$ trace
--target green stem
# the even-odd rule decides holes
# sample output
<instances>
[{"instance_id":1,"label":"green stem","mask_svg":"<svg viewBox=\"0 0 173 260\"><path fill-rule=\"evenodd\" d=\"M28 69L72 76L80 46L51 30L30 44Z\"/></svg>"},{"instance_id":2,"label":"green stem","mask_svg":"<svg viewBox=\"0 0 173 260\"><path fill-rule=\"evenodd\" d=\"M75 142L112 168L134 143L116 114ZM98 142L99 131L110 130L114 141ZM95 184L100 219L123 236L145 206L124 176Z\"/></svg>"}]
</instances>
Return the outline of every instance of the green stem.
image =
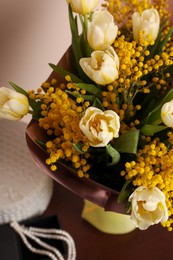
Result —
<instances>
[{"instance_id":1,"label":"green stem","mask_svg":"<svg viewBox=\"0 0 173 260\"><path fill-rule=\"evenodd\" d=\"M86 14L82 16L81 15L80 19L82 26L82 38L84 49L84 54L87 58L88 57L91 55L92 50L88 42L87 38L88 22L88 14Z\"/></svg>"}]
</instances>

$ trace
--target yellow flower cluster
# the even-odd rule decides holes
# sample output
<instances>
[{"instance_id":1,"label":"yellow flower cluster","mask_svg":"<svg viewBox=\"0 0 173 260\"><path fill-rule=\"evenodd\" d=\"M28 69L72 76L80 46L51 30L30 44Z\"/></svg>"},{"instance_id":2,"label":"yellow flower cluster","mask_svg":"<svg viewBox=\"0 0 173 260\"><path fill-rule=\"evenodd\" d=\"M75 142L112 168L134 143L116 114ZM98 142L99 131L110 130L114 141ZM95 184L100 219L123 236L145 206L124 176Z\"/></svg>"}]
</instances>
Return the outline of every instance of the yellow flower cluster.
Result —
<instances>
[{"instance_id":1,"label":"yellow flower cluster","mask_svg":"<svg viewBox=\"0 0 173 260\"><path fill-rule=\"evenodd\" d=\"M121 174L123 176L128 180L132 180L134 186L145 186L152 189L152 188L157 187L165 194L169 217L168 221L163 225L168 228L169 231L172 231L173 228L171 226L173 223L173 219L171 218L173 215L173 149L169 150L165 144L159 141L159 139L155 139L151 143L147 144L144 148L138 151L137 156L137 161L126 162L125 167L125 171L122 171Z\"/></svg>"},{"instance_id":2,"label":"yellow flower cluster","mask_svg":"<svg viewBox=\"0 0 173 260\"><path fill-rule=\"evenodd\" d=\"M102 104L105 108L114 110L120 117L123 128L122 133L124 130L124 124L133 127L140 124L138 118L135 118L136 112L141 109L140 103L134 105L134 100L139 92L146 94L150 94L151 88L156 87L158 90L158 96L166 91L170 88L170 73L165 73L165 71L168 66L173 64L173 42L170 38L165 45L161 54L155 54L153 57L150 51L154 43L149 34L146 39L142 36L142 32L138 43L133 39L132 24L128 25L125 21L125 31L124 29L122 21L131 20L131 14L135 11L141 13L145 8L152 8L151 1L143 0L139 1L133 0L126 1L112 0L106 0L107 4L106 7L112 15L116 16L115 19L116 22L121 19L118 35L113 44L120 61L119 76L113 83L105 88L102 94ZM158 0L155 7L161 16L168 17L168 13L166 10L168 1ZM169 22L165 27L162 33L162 38L165 37L170 29Z\"/></svg>"},{"instance_id":3,"label":"yellow flower cluster","mask_svg":"<svg viewBox=\"0 0 173 260\"><path fill-rule=\"evenodd\" d=\"M87 158L90 156L88 152L89 144L86 138L81 131L79 127L80 113L78 112L79 108L74 100L72 100L64 90L64 84L61 84L60 87L54 88L55 80L50 83L46 82L41 86L47 91L44 93L40 93L40 88L37 93L30 93L30 97L34 99L39 99L42 101L41 108L41 114L42 116L39 120L39 126L46 130L47 135L55 137L50 139L46 144L47 151L50 155L46 162L50 167L53 172L57 169L57 164L58 160L64 159L68 162L71 161L74 168L77 169L79 177L88 176L87 172L90 168L90 166L87 162ZM86 154L82 154L74 148L74 144L76 145L80 143L83 143L82 150Z\"/></svg>"},{"instance_id":4,"label":"yellow flower cluster","mask_svg":"<svg viewBox=\"0 0 173 260\"><path fill-rule=\"evenodd\" d=\"M124 123L128 122L129 125L133 126L139 124L137 117L134 121L134 117L137 111L141 109L141 105L137 104L133 105L134 99L139 92L146 94L150 93L150 89L155 86L158 90L162 93L168 90L170 86L170 80L169 82L170 73L163 73L167 66L173 64L173 49L172 42L168 43L165 51L160 55L156 55L152 58L147 59L150 54L149 50L146 50L146 46L142 46L138 45L135 41L129 42L125 40L125 36L123 35L115 39L114 46L116 51L118 55L120 60L120 64L119 75L118 79L111 84L106 87L102 93L102 105L107 109L111 109L118 113L121 119ZM150 81L148 82L146 78L147 75L152 75ZM118 96L119 102L116 102Z\"/></svg>"},{"instance_id":5,"label":"yellow flower cluster","mask_svg":"<svg viewBox=\"0 0 173 260\"><path fill-rule=\"evenodd\" d=\"M125 26L125 28L129 31L133 30L132 29L132 27L131 14L136 11L137 12L142 13L143 10L152 8L153 7L151 1L149 0L129 0L127 1L123 0L105 0L106 3L104 4L109 12L113 15L115 20L118 24L118 25L122 27ZM167 1L163 0L155 0L155 8L158 10L160 18L162 19L164 16L164 18L169 17L169 14L167 10L168 6L168 5Z\"/></svg>"}]
</instances>

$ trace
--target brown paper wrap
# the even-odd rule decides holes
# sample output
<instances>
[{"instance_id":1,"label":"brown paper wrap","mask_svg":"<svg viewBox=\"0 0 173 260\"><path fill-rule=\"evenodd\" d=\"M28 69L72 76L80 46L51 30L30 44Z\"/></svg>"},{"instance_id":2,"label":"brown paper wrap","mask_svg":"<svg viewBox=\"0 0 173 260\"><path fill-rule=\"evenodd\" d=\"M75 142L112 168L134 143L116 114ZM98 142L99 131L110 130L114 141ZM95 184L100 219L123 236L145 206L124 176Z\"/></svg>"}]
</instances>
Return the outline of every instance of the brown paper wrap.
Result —
<instances>
[{"instance_id":1,"label":"brown paper wrap","mask_svg":"<svg viewBox=\"0 0 173 260\"><path fill-rule=\"evenodd\" d=\"M53 172L50 169L48 165L46 165L45 161L48 157L47 152L42 149L36 141L37 140L47 140L44 131L39 127L37 122L32 119L27 128L26 133L26 139L28 146L35 161L38 166L47 174L57 182L76 194L81 197L99 206L103 207L106 211L110 211L122 213L126 213L125 204L121 203L117 203L118 192L96 182L90 179L84 178L79 178L76 173L71 169L62 163L58 163L57 167L57 171ZM68 70L70 69L71 53L71 49L69 48L62 58L58 64L62 67ZM64 80L57 73L53 71L49 77L47 81L51 81L51 79L56 78L60 84Z\"/></svg>"}]
</instances>

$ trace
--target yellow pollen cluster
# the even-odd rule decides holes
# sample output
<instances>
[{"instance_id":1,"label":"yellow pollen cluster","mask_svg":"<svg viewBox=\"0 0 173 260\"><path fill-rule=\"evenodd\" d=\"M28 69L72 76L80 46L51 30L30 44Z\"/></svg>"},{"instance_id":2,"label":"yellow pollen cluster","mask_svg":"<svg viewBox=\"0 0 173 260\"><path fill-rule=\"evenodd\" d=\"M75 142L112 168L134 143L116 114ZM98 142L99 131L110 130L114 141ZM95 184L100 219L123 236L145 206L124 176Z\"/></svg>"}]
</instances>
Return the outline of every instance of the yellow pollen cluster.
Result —
<instances>
[{"instance_id":1,"label":"yellow pollen cluster","mask_svg":"<svg viewBox=\"0 0 173 260\"><path fill-rule=\"evenodd\" d=\"M67 93L60 88L55 88L50 84L49 88L46 91L46 93L44 93L41 106L42 112L41 111L42 116L39 120L39 126L45 129L48 135L51 136L51 141L48 141L46 144L47 151L50 155L46 162L50 167L53 172L57 169L57 162L62 159L67 161L71 161L72 165L77 170L79 177L85 176L89 177L87 173L91 166L87 163L88 153L85 159L85 154L80 154L77 149L74 148L74 144L76 145L82 142L83 146L82 148L83 152L88 152L89 144L86 138L81 131L79 127L79 122L82 114L78 112L78 107L75 101L70 98ZM47 83L43 86L48 85Z\"/></svg>"},{"instance_id":2,"label":"yellow pollen cluster","mask_svg":"<svg viewBox=\"0 0 173 260\"><path fill-rule=\"evenodd\" d=\"M156 88L158 92L156 97L163 94L170 89L171 78L169 72L165 72L167 67L173 64L173 42L170 37L165 45L161 54L157 54L151 57L150 48L154 43L152 39L151 35L144 35L141 31L140 39L138 43L132 39L132 27L129 29L126 22L125 27L128 32L127 34L123 31L124 27L120 24L120 30L125 33L123 35L119 30L118 35L113 44L115 50L119 58L120 65L119 70L119 77L102 92L102 97L101 101L104 108L114 110L120 117L121 122L127 124L133 128L141 123L135 119L136 111L140 110L140 103L134 105L134 100L139 93L146 95L150 94L152 88ZM139 1L133 0L124 1L114 0L107 0L107 8L113 15L117 15L125 21L125 17L131 17L131 13L135 11L135 10L141 13L144 9L152 7L150 1L144 0ZM158 0L156 7L160 13L167 17L168 12L164 10L167 6L166 1ZM165 37L170 29L169 25L164 28L162 33L162 37ZM125 104L127 108L123 108Z\"/></svg>"}]
</instances>

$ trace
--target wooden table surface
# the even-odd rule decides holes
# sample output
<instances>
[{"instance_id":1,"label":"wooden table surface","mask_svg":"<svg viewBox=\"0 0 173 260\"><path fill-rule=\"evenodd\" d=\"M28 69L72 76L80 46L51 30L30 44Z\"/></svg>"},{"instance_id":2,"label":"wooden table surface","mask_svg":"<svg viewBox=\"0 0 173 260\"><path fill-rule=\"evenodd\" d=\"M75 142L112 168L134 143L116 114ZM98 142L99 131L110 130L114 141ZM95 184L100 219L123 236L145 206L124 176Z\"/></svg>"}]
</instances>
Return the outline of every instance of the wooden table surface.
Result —
<instances>
[{"instance_id":1,"label":"wooden table surface","mask_svg":"<svg viewBox=\"0 0 173 260\"><path fill-rule=\"evenodd\" d=\"M111 235L103 233L94 228L87 222L81 218L81 213L83 205L83 200L57 183L55 183L53 196L49 206L44 215L57 215L62 228L70 233L74 239L77 250L77 260L127 260L125 259L134 260L173 260L173 232L168 232L166 229L162 228L160 224L150 227L147 231L141 231L137 229L130 233L123 235Z\"/></svg>"}]
</instances>

